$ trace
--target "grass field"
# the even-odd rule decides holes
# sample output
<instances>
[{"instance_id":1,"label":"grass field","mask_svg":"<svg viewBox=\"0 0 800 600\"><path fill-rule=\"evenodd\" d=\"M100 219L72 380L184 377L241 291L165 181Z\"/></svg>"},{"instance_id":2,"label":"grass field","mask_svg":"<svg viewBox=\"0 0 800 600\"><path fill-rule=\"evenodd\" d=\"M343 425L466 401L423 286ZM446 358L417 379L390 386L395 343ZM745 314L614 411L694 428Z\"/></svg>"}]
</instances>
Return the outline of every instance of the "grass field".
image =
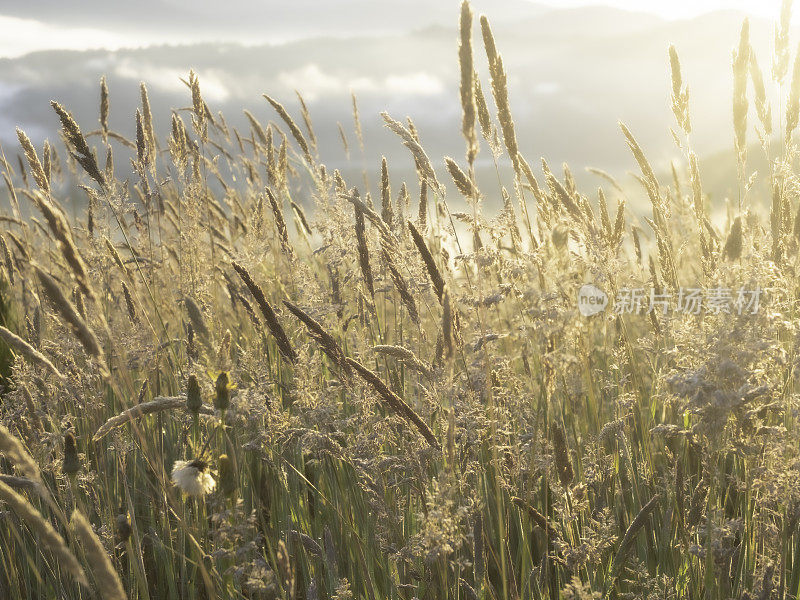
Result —
<instances>
[{"instance_id":1,"label":"grass field","mask_svg":"<svg viewBox=\"0 0 800 600\"><path fill-rule=\"evenodd\" d=\"M281 599L787 599L800 597L800 439L797 384L800 207L795 132L800 110L800 55L791 56L788 2L776 28L774 56L758 65L745 21L732 63L734 98L720 98L720 110L732 110L738 197L710 204L691 142L691 103L676 50L669 51L675 145L683 159L668 182L659 180L631 131L620 125L651 209L641 220L626 205L634 200L607 174L599 191L579 191L568 168L555 170L519 153L499 38L463 3L457 52L464 144L449 157L427 156L412 120L385 113L383 118L416 163L417 179L400 183L378 153L374 171L348 182L322 162L308 110L290 116L280 100L266 96L262 115L247 114L249 130L235 130L203 100L203 82L188 74L187 108L174 110L169 135L155 132L144 83L131 141L109 129L110 92L102 81L99 124L79 124L55 101L62 142L37 149L20 129L18 149L4 148L2 164L8 200L0 240L0 598ZM478 190L473 171L480 152L514 173ZM781 106L769 107L765 85L781 91ZM361 137L355 96L351 143ZM489 81L478 81L478 63L489 66ZM754 160L768 168L752 175Z\"/></svg>"}]
</instances>

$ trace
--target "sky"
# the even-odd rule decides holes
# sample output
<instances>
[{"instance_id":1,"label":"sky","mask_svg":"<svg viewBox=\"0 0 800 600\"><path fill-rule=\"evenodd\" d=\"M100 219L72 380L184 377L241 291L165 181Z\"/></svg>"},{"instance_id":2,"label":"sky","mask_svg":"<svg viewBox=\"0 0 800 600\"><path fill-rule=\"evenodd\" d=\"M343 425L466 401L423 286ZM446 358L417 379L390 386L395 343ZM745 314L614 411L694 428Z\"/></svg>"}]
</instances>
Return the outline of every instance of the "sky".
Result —
<instances>
[{"instance_id":1,"label":"sky","mask_svg":"<svg viewBox=\"0 0 800 600\"><path fill-rule=\"evenodd\" d=\"M236 41L246 43L280 43L308 35L335 33L353 36L359 28L347 30L343 23L330 21L331 14L314 9L322 3L330 8L347 5L352 9L348 23L358 26L359 0L300 0L277 7L270 4L276 1L229 0L227 15L217 15L218 3L205 0L142 0L138 3L122 4L84 0L79 3L48 0L27 3L5 0L0 1L0 57L16 57L36 50L55 49L73 49L138 47L161 43L179 44L200 41ZM607 5L628 10L653 13L668 19L686 18L721 9L737 9L773 19L779 15L781 0L540 0L536 3L556 8L569 8L591 4ZM450 9L444 0L437 0L437 14ZM383 1L368 0L370 9L374 11ZM129 13L129 8L135 4L140 10ZM160 16L145 21L147 14ZM397 25L412 27L414 22ZM392 14L390 18L396 22L398 15ZM242 14L255 16L244 20Z\"/></svg>"}]
</instances>

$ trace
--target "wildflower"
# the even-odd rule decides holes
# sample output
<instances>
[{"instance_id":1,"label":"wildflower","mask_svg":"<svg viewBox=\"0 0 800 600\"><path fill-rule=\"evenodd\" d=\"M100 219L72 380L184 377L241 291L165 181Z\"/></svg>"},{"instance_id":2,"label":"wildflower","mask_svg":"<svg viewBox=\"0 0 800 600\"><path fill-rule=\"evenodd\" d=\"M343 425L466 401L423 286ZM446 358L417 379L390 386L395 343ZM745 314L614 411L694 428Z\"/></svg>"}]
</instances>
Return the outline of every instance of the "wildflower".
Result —
<instances>
[{"instance_id":1,"label":"wildflower","mask_svg":"<svg viewBox=\"0 0 800 600\"><path fill-rule=\"evenodd\" d=\"M186 494L192 496L202 496L213 491L216 486L216 482L209 471L207 463L200 459L196 459L189 461L184 461L178 460L174 464L171 476L173 483L181 489Z\"/></svg>"}]
</instances>

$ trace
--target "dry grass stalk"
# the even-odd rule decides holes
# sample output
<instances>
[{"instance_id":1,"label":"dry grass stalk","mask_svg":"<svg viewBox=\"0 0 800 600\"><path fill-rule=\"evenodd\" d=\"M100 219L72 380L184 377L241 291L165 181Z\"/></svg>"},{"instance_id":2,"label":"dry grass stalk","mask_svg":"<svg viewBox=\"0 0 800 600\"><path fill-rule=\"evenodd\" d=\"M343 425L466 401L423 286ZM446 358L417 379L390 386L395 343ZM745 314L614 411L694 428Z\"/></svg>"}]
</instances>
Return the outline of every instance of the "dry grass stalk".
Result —
<instances>
[{"instance_id":1,"label":"dry grass stalk","mask_svg":"<svg viewBox=\"0 0 800 600\"><path fill-rule=\"evenodd\" d=\"M354 204L355 220L355 232L356 236L359 265L365 285L370 296L374 300L374 283L373 276L369 260L369 251L367 242L364 213L359 205Z\"/></svg>"},{"instance_id":2,"label":"dry grass stalk","mask_svg":"<svg viewBox=\"0 0 800 600\"><path fill-rule=\"evenodd\" d=\"M87 560L92 565L92 570L100 597L104 600L126 600L126 593L117 573L112 564L108 554L87 520L79 511L75 510L70 518L71 525L77 536L83 544Z\"/></svg>"},{"instance_id":3,"label":"dry grass stalk","mask_svg":"<svg viewBox=\"0 0 800 600\"><path fill-rule=\"evenodd\" d=\"M745 19L741 28L739 47L734 51L732 64L733 72L733 117L736 147L739 159L740 171L740 178L744 173L744 163L746 159L746 140L748 101L746 95L747 81L750 62L749 20Z\"/></svg>"},{"instance_id":4,"label":"dry grass stalk","mask_svg":"<svg viewBox=\"0 0 800 600\"><path fill-rule=\"evenodd\" d=\"M233 261L232 265L248 288L255 299L260 309L269 330L276 342L279 350L282 355L291 362L295 362L297 358L296 354L291 346L287 336L276 315L261 289L254 281L247 270L242 266Z\"/></svg>"},{"instance_id":5,"label":"dry grass stalk","mask_svg":"<svg viewBox=\"0 0 800 600\"><path fill-rule=\"evenodd\" d=\"M62 538L48 521L22 496L5 483L0 480L0 500L6 502L16 515L26 523L31 530L39 545L52 553L59 566L65 570L81 585L88 587L88 581L82 567Z\"/></svg>"},{"instance_id":6,"label":"dry grass stalk","mask_svg":"<svg viewBox=\"0 0 800 600\"><path fill-rule=\"evenodd\" d=\"M546 517L530 504L521 498L512 496L511 501L520 508L526 510L534 521L534 523L547 533L548 539L552 540L560 538L558 533L553 526L549 524Z\"/></svg>"},{"instance_id":7,"label":"dry grass stalk","mask_svg":"<svg viewBox=\"0 0 800 600\"><path fill-rule=\"evenodd\" d=\"M382 253L383 259L389 271L391 279L401 298L401 300L405 306L413 322L418 325L420 322L415 300L410 292L407 284L405 280L402 276L388 248L384 245L382 239Z\"/></svg>"},{"instance_id":8,"label":"dry grass stalk","mask_svg":"<svg viewBox=\"0 0 800 600\"><path fill-rule=\"evenodd\" d=\"M473 182L468 175L464 173L455 161L449 157L445 157L446 166L448 171L453 179L459 192L468 199L476 199L479 197L479 193Z\"/></svg>"},{"instance_id":9,"label":"dry grass stalk","mask_svg":"<svg viewBox=\"0 0 800 600\"><path fill-rule=\"evenodd\" d=\"M413 240L425 266L438 299L441 305L445 286L445 283L436 263L422 236L412 222L408 221L407 223Z\"/></svg>"},{"instance_id":10,"label":"dry grass stalk","mask_svg":"<svg viewBox=\"0 0 800 600\"><path fill-rule=\"evenodd\" d=\"M309 166L314 164L307 141L298 127L286 110L281 104L264 93L263 96L273 107L289 128L290 132L301 149Z\"/></svg>"},{"instance_id":11,"label":"dry grass stalk","mask_svg":"<svg viewBox=\"0 0 800 600\"><path fill-rule=\"evenodd\" d=\"M400 360L410 369L420 373L431 380L434 376L433 367L420 359L410 350L404 347L395 345L377 345L372 348L376 352L396 358Z\"/></svg>"},{"instance_id":12,"label":"dry grass stalk","mask_svg":"<svg viewBox=\"0 0 800 600\"><path fill-rule=\"evenodd\" d=\"M618 573L624 562L628 552L636 536L645 526L650 515L658 505L659 495L655 494L642 508L631 523L625 533L622 539L612 562L611 572L613 577Z\"/></svg>"},{"instance_id":13,"label":"dry grass stalk","mask_svg":"<svg viewBox=\"0 0 800 600\"><path fill-rule=\"evenodd\" d=\"M360 119L356 96L354 92L351 92L352 108L354 124L355 133L359 142L360 149L363 153L364 149L364 141L362 128L361 124Z\"/></svg>"},{"instance_id":14,"label":"dry grass stalk","mask_svg":"<svg viewBox=\"0 0 800 600\"><path fill-rule=\"evenodd\" d=\"M109 131L109 125L108 121L110 104L109 101L109 92L105 75L102 75L100 82L100 111L99 120L104 144L107 140Z\"/></svg>"},{"instance_id":15,"label":"dry grass stalk","mask_svg":"<svg viewBox=\"0 0 800 600\"><path fill-rule=\"evenodd\" d=\"M498 119L508 153L517 175L521 172L518 157L519 152L516 137L514 124L510 109L506 75L501 57L498 53L488 19L485 15L481 15L480 20L483 39L488 60L492 91L498 115Z\"/></svg>"},{"instance_id":16,"label":"dry grass stalk","mask_svg":"<svg viewBox=\"0 0 800 600\"><path fill-rule=\"evenodd\" d=\"M87 267L74 241L71 229L62 209L41 194L35 192L31 198L46 220L49 228L56 240L60 251L69 266L76 281L84 294L93 301L97 303L97 298L91 285Z\"/></svg>"},{"instance_id":17,"label":"dry grass stalk","mask_svg":"<svg viewBox=\"0 0 800 600\"><path fill-rule=\"evenodd\" d=\"M783 0L781 7L779 26L775 28L774 41L774 56L772 70L772 75L775 82L781 85L787 73L790 60L789 32L791 19L791 11L793 0Z\"/></svg>"},{"instance_id":18,"label":"dry grass stalk","mask_svg":"<svg viewBox=\"0 0 800 600\"><path fill-rule=\"evenodd\" d=\"M300 104L301 110L301 115L303 119L305 127L309 137L309 143L312 150L316 153L317 149L317 139L314 130L309 110L302 96L298 90L294 90Z\"/></svg>"},{"instance_id":19,"label":"dry grass stalk","mask_svg":"<svg viewBox=\"0 0 800 600\"><path fill-rule=\"evenodd\" d=\"M476 112L472 42L472 24L473 14L468 0L463 0L461 6L460 25L459 60L460 72L460 96L462 108L462 133L467 143L466 156L468 163L472 165L478 152L478 142L475 128Z\"/></svg>"},{"instance_id":20,"label":"dry grass stalk","mask_svg":"<svg viewBox=\"0 0 800 600\"><path fill-rule=\"evenodd\" d=\"M36 265L33 265L39 281L52 305L68 325L87 353L99 363L103 372L107 373L104 352L97 337L85 321L79 314L74 306L62 292L59 285L51 276Z\"/></svg>"},{"instance_id":21,"label":"dry grass stalk","mask_svg":"<svg viewBox=\"0 0 800 600\"><path fill-rule=\"evenodd\" d=\"M410 130L397 121L391 118L388 113L382 112L381 114L388 128L396 134L403 140L403 144L410 150L415 161L417 168L432 190L440 196L444 196L444 190L437 179L432 165L427 155L417 139L413 135Z\"/></svg>"},{"instance_id":22,"label":"dry grass stalk","mask_svg":"<svg viewBox=\"0 0 800 600\"><path fill-rule=\"evenodd\" d=\"M350 368L345 359L345 354L336 340L331 334L327 332L321 324L297 306L288 301L284 300L283 302L287 309L299 319L306 327L311 335L319 344L324 353L348 375L350 374Z\"/></svg>"},{"instance_id":23,"label":"dry grass stalk","mask_svg":"<svg viewBox=\"0 0 800 600\"><path fill-rule=\"evenodd\" d=\"M95 155L89 147L79 127L70 113L57 102L52 101L51 105L59 117L70 151L71 156L76 160L92 179L94 179L104 190L107 186L105 178L98 166Z\"/></svg>"},{"instance_id":24,"label":"dry grass stalk","mask_svg":"<svg viewBox=\"0 0 800 600\"><path fill-rule=\"evenodd\" d=\"M12 348L18 351L32 362L44 368L56 376L59 380L64 381L65 377L53 364L49 359L24 340L6 328L0 325L0 337Z\"/></svg>"},{"instance_id":25,"label":"dry grass stalk","mask_svg":"<svg viewBox=\"0 0 800 600\"><path fill-rule=\"evenodd\" d=\"M18 126L16 130L20 144L22 147L30 168L34 180L41 190L46 193L50 193L50 186L48 177L39 159L35 149L32 143L26 134Z\"/></svg>"},{"instance_id":26,"label":"dry grass stalk","mask_svg":"<svg viewBox=\"0 0 800 600\"><path fill-rule=\"evenodd\" d=\"M793 132L797 127L800 114L800 45L799 43L794 63L791 83L786 111L786 120L785 143L789 144Z\"/></svg>"},{"instance_id":27,"label":"dry grass stalk","mask_svg":"<svg viewBox=\"0 0 800 600\"><path fill-rule=\"evenodd\" d=\"M557 422L553 422L551 426L551 431L556 469L560 481L563 487L567 488L572 483L574 476L570 455L566 440L566 433L562 425Z\"/></svg>"},{"instance_id":28,"label":"dry grass stalk","mask_svg":"<svg viewBox=\"0 0 800 600\"><path fill-rule=\"evenodd\" d=\"M390 184L387 161L383 156L381 166L381 216L384 222L390 227L392 226L393 218L393 211L391 199L391 191Z\"/></svg>"},{"instance_id":29,"label":"dry grass stalk","mask_svg":"<svg viewBox=\"0 0 800 600\"><path fill-rule=\"evenodd\" d=\"M400 397L389 389L377 375L365 367L357 361L348 357L346 360L366 382L370 384L382 400L390 409L410 423L414 425L430 446L437 450L441 450L441 446L433 433L429 427L419 415Z\"/></svg>"},{"instance_id":30,"label":"dry grass stalk","mask_svg":"<svg viewBox=\"0 0 800 600\"><path fill-rule=\"evenodd\" d=\"M13 435L6 427L0 424L0 453L4 454L10 463L20 470L26 476L37 481L41 478L38 466L35 461L18 438Z\"/></svg>"},{"instance_id":31,"label":"dry grass stalk","mask_svg":"<svg viewBox=\"0 0 800 600\"><path fill-rule=\"evenodd\" d=\"M289 240L288 232L281 208L275 196L269 188L266 188L266 193L274 218L276 228L278 232L281 245L283 252L290 258L294 258L294 251Z\"/></svg>"},{"instance_id":32,"label":"dry grass stalk","mask_svg":"<svg viewBox=\"0 0 800 600\"><path fill-rule=\"evenodd\" d=\"M92 439L96 441L100 440L113 430L118 428L143 416L180 408L186 408L186 398L183 396L176 396L172 397L157 397L151 401L140 403L108 419L95 433ZM200 411L209 414L213 413L209 407L203 407Z\"/></svg>"},{"instance_id":33,"label":"dry grass stalk","mask_svg":"<svg viewBox=\"0 0 800 600\"><path fill-rule=\"evenodd\" d=\"M24 477L19 477L10 475L0 474L0 482L4 483L13 489L34 492L40 490L40 484L36 481L32 479Z\"/></svg>"}]
</instances>

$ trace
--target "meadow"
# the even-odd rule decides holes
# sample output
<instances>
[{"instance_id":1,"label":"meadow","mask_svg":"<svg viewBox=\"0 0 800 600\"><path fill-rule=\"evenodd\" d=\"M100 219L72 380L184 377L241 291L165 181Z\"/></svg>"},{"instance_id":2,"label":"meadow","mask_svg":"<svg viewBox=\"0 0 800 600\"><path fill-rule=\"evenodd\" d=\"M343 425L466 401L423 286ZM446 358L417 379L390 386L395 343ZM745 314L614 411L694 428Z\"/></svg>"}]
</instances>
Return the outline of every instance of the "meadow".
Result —
<instances>
[{"instance_id":1,"label":"meadow","mask_svg":"<svg viewBox=\"0 0 800 600\"><path fill-rule=\"evenodd\" d=\"M676 160L668 178L652 167L631 129L619 124L640 184L634 194L607 173L597 172L599 189L578 191L571 171L520 153L499 40L464 1L452 68L459 70L463 144L447 157L429 157L412 118L384 113L383 119L414 162L417 178L398 182L385 158L373 155L374 170L351 182L324 165L303 99L265 97L261 113L246 112L249 130L235 130L203 99L203 84L192 71L185 80L187 107L174 109L167 135L155 131L145 82L131 140L108 126L114 91L101 81L98 123L76 123L67 106L51 103L61 126L59 143L36 146L18 129L19 146L1 152L8 207L0 216L0 599L557 599L791 599L800 597L800 437L796 380L800 243L800 186L795 135L800 117L800 51L793 55L789 38L790 2L784 2L771 55L750 45L746 20L732 61L733 97L718 100L731 113L739 196L710 202L692 145L691 100L676 48L665 49L664 77L671 77ZM479 189L474 168L479 158L494 162L497 181ZM361 140L357 99L354 95L350 142ZM586 288L608 305L580 305ZM780 92L780 106L771 106L766 85ZM752 171L754 148L768 170ZM646 215L630 210L641 199Z\"/></svg>"}]
</instances>

